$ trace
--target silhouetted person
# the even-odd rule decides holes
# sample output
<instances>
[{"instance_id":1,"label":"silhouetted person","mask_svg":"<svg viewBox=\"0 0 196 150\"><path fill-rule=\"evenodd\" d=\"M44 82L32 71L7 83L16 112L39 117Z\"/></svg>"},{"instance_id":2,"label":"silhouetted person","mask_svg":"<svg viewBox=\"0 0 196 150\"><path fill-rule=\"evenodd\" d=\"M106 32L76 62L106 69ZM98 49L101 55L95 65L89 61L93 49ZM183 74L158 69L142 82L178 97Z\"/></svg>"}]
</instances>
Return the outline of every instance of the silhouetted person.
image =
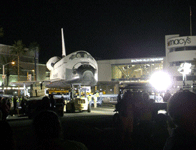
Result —
<instances>
[{"instance_id":1,"label":"silhouetted person","mask_svg":"<svg viewBox=\"0 0 196 150\"><path fill-rule=\"evenodd\" d=\"M27 101L24 97L23 95L21 102L21 105L23 114L27 113L26 112L26 105Z\"/></svg>"},{"instance_id":2,"label":"silhouetted person","mask_svg":"<svg viewBox=\"0 0 196 150\"><path fill-rule=\"evenodd\" d=\"M196 94L189 91L181 91L176 93L172 96L168 102L168 113L172 120L176 126L177 127L172 130L170 137L168 138L166 144L165 142L164 150L187 150L185 149L191 150L195 150L196 148Z\"/></svg>"},{"instance_id":3,"label":"silhouetted person","mask_svg":"<svg viewBox=\"0 0 196 150\"><path fill-rule=\"evenodd\" d=\"M2 98L0 96L0 120L2 120L2 115L3 117L2 110Z\"/></svg>"},{"instance_id":4,"label":"silhouetted person","mask_svg":"<svg viewBox=\"0 0 196 150\"><path fill-rule=\"evenodd\" d=\"M39 112L46 110L51 110L50 103L50 99L46 96L44 96L41 101L37 101L40 103L36 104L36 108L34 112L32 114L30 113L31 118L32 117L36 116ZM32 105L28 107L33 107L33 105Z\"/></svg>"},{"instance_id":5,"label":"silhouetted person","mask_svg":"<svg viewBox=\"0 0 196 150\"><path fill-rule=\"evenodd\" d=\"M168 116L164 114L159 114L155 116L153 128L152 135L151 134L152 142L154 142L150 144L150 149L162 150L168 137L169 137L168 128L167 122Z\"/></svg>"},{"instance_id":6,"label":"silhouetted person","mask_svg":"<svg viewBox=\"0 0 196 150\"><path fill-rule=\"evenodd\" d=\"M16 147L15 146L13 138L13 133L11 128L9 124L7 123L9 122L4 121L0 121L0 138L1 136L0 141L0 149L3 150L12 150Z\"/></svg>"},{"instance_id":7,"label":"silhouetted person","mask_svg":"<svg viewBox=\"0 0 196 150\"><path fill-rule=\"evenodd\" d=\"M148 148L152 131L152 127L153 121L152 123L153 108L153 104L149 97L149 94L145 92L144 93L140 93L142 94L139 100L140 101L136 101L135 108L135 113L137 117L138 125L136 125L137 127L137 132L136 130L137 135L137 139L140 141L143 141L138 145L142 150L145 147L147 150Z\"/></svg>"},{"instance_id":8,"label":"silhouetted person","mask_svg":"<svg viewBox=\"0 0 196 150\"><path fill-rule=\"evenodd\" d=\"M139 108L138 108L140 112L140 120L143 121L151 121L152 119L152 114L153 108L152 104L153 104L151 100L150 102L149 94L147 93L143 93L142 96L142 100L140 104L139 103Z\"/></svg>"},{"instance_id":9,"label":"silhouetted person","mask_svg":"<svg viewBox=\"0 0 196 150\"><path fill-rule=\"evenodd\" d=\"M126 144L130 144L131 143L133 130L134 120L135 100L132 95L132 94L128 89L124 94L124 95L120 103L120 109L119 113L121 117L122 125L122 131L121 135L122 141L126 143Z\"/></svg>"},{"instance_id":10,"label":"silhouetted person","mask_svg":"<svg viewBox=\"0 0 196 150\"><path fill-rule=\"evenodd\" d=\"M172 95L171 94L169 91L168 89L163 98L164 103L165 102L169 102L168 101Z\"/></svg>"},{"instance_id":11,"label":"silhouetted person","mask_svg":"<svg viewBox=\"0 0 196 150\"><path fill-rule=\"evenodd\" d=\"M2 110L2 120L5 121L7 116L8 116L10 109L8 105L7 104L7 100L9 99L5 98L4 98L3 97L1 106Z\"/></svg>"},{"instance_id":12,"label":"silhouetted person","mask_svg":"<svg viewBox=\"0 0 196 150\"><path fill-rule=\"evenodd\" d=\"M36 115L33 121L33 126L37 141L37 150L62 150L66 149L77 150L86 150L87 148L81 143L73 141L63 140L61 137L61 124L59 119L56 113L52 111L46 110L48 111L44 111L40 112L37 116Z\"/></svg>"},{"instance_id":13,"label":"silhouetted person","mask_svg":"<svg viewBox=\"0 0 196 150\"><path fill-rule=\"evenodd\" d=\"M37 111L50 110L50 99L46 96L44 97L43 97L41 101L41 105L37 107Z\"/></svg>"},{"instance_id":14,"label":"silhouetted person","mask_svg":"<svg viewBox=\"0 0 196 150\"><path fill-rule=\"evenodd\" d=\"M122 99L122 92L120 91L117 97L117 104L115 106L115 111L119 111L120 104Z\"/></svg>"},{"instance_id":15,"label":"silhouetted person","mask_svg":"<svg viewBox=\"0 0 196 150\"><path fill-rule=\"evenodd\" d=\"M13 98L14 111L14 114L16 112L17 102L17 97L15 95Z\"/></svg>"},{"instance_id":16,"label":"silhouetted person","mask_svg":"<svg viewBox=\"0 0 196 150\"><path fill-rule=\"evenodd\" d=\"M9 98L7 98L7 104L11 110L11 99Z\"/></svg>"},{"instance_id":17,"label":"silhouetted person","mask_svg":"<svg viewBox=\"0 0 196 150\"><path fill-rule=\"evenodd\" d=\"M49 94L50 104L51 104L51 108L53 111L56 106L56 101L53 96L52 94Z\"/></svg>"}]
</instances>

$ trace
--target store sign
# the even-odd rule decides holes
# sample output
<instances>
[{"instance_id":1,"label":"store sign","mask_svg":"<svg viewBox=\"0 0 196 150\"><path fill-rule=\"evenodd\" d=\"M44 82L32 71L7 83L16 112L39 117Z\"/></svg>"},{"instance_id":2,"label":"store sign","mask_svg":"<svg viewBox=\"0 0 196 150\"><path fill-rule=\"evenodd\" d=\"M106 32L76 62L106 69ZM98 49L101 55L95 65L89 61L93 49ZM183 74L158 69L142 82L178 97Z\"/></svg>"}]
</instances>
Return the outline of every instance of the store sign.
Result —
<instances>
[{"instance_id":1,"label":"store sign","mask_svg":"<svg viewBox=\"0 0 196 150\"><path fill-rule=\"evenodd\" d=\"M181 44L185 46L186 44L190 44L191 42L191 38L187 37L188 38L182 38L169 40L168 42L168 46L177 45Z\"/></svg>"},{"instance_id":2,"label":"store sign","mask_svg":"<svg viewBox=\"0 0 196 150\"><path fill-rule=\"evenodd\" d=\"M152 62L163 61L163 58L149 58L145 59L132 59L131 61L132 63L141 62Z\"/></svg>"}]
</instances>

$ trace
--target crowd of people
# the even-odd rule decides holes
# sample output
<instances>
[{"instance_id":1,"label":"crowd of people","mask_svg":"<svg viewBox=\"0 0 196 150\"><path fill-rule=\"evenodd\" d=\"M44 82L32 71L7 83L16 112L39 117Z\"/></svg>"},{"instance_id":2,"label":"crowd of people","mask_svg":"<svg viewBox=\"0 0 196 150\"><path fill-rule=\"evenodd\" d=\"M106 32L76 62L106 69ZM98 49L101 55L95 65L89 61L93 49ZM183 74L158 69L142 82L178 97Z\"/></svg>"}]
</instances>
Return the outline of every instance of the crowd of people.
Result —
<instances>
[{"instance_id":1,"label":"crowd of people","mask_svg":"<svg viewBox=\"0 0 196 150\"><path fill-rule=\"evenodd\" d=\"M149 149L154 149L175 150L196 149L196 95L195 93L185 90L181 90L172 95L167 91L164 98L164 102L167 102L167 114L159 114L156 112L154 112L154 100L150 99L148 94L144 92L145 93L135 92L131 92L128 90L121 97L122 93L119 93L118 100L116 107L116 111L118 111L118 117L120 125L118 127L120 131L120 137L123 143L127 144L130 148Z\"/></svg>"},{"instance_id":2,"label":"crowd of people","mask_svg":"<svg viewBox=\"0 0 196 150\"><path fill-rule=\"evenodd\" d=\"M27 99L24 97L18 98L20 97L14 96L12 98L8 97L0 97L0 120L4 120L5 121L9 114L10 115L19 115L17 116L21 115L19 113L19 108L21 109L21 113L24 114L25 114L26 109L26 105Z\"/></svg>"},{"instance_id":3,"label":"crowd of people","mask_svg":"<svg viewBox=\"0 0 196 150\"><path fill-rule=\"evenodd\" d=\"M41 101L42 103L37 108L37 112L33 119L32 125L36 140L36 144L34 148L32 149L41 150L61 150L65 149L78 150L87 150L87 147L83 144L79 142L75 141L67 140L63 139L62 132L61 121L60 123L59 117L54 111L55 105L55 101L52 95L48 96L50 97L44 96ZM0 131L1 135L0 148L2 149L11 150L18 149L16 145L15 141L13 137L13 133L12 129L9 124L6 120L6 118L9 113L10 108L11 106L11 102L7 99L9 98L2 98L1 102L2 120L0 120ZM14 106L15 101L17 103L17 99L15 100L15 96L13 99L13 104ZM24 105L24 101L22 100L21 99L20 105ZM17 111L17 105L13 108ZM6 113L3 112L6 111Z\"/></svg>"},{"instance_id":4,"label":"crowd of people","mask_svg":"<svg viewBox=\"0 0 196 150\"><path fill-rule=\"evenodd\" d=\"M119 96L117 108L119 112L120 116L121 124L120 135L122 140L122 144L128 144L129 148L136 149L148 149L179 150L185 150L187 149L192 150L196 149L196 94L192 92L185 90L181 90L170 96L167 101L167 114L159 114L153 117L153 100L150 100L147 93L139 94L128 91L124 93L123 98ZM38 114L34 117L32 125L33 126L33 130L36 136L36 144L35 149L41 150L42 149L46 149L50 150L55 149L61 150L62 149L88 149L85 145L79 142L66 140L62 139L62 129L60 121L57 114L51 109L50 101L48 97L44 97L42 100L45 104L45 108L41 108ZM2 147L7 144L6 149L14 149L14 145L13 134L11 129L9 125L5 120L7 113L10 108L10 101L6 98L1 98L1 109L2 119L0 122L1 135L4 142L0 142ZM136 141L140 141L140 143L136 143Z\"/></svg>"},{"instance_id":5,"label":"crowd of people","mask_svg":"<svg viewBox=\"0 0 196 150\"><path fill-rule=\"evenodd\" d=\"M11 107L11 103L9 98L3 97L4 98L0 97L0 119L5 121L9 113Z\"/></svg>"}]
</instances>

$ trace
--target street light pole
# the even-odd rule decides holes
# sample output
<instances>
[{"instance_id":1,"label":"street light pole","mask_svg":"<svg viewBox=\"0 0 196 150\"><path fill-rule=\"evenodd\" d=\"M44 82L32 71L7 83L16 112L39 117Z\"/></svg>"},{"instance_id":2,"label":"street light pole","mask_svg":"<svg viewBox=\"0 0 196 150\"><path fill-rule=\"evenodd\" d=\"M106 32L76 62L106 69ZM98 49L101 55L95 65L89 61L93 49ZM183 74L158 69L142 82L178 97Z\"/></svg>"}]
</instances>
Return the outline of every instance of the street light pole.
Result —
<instances>
[{"instance_id":1,"label":"street light pole","mask_svg":"<svg viewBox=\"0 0 196 150\"><path fill-rule=\"evenodd\" d=\"M3 81L3 87L2 85L3 92L4 94L4 81L5 77L4 70L5 65L3 65L3 73L2 77Z\"/></svg>"},{"instance_id":2,"label":"street light pole","mask_svg":"<svg viewBox=\"0 0 196 150\"><path fill-rule=\"evenodd\" d=\"M3 78L3 84L2 89L4 94L4 87L5 75L5 66L11 63L12 64L14 65L16 63L13 61L8 63L1 66L3 66L3 67L2 80Z\"/></svg>"}]
</instances>

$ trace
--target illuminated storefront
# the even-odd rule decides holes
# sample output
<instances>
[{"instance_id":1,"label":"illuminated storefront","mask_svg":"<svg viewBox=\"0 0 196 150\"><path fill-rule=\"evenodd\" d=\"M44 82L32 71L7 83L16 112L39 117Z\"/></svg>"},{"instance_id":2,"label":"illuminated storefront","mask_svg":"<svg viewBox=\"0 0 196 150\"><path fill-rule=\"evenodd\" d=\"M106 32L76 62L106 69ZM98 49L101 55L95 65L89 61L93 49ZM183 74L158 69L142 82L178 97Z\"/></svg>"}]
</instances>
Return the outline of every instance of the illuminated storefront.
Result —
<instances>
[{"instance_id":1,"label":"illuminated storefront","mask_svg":"<svg viewBox=\"0 0 196 150\"><path fill-rule=\"evenodd\" d=\"M118 84L124 82L128 83L137 82L148 82L150 75L156 71L164 70L163 69L163 64L164 58L162 57L157 57L155 58L143 58L129 59L101 60L97 61L98 63L98 72L99 70L98 77L98 81L99 81L97 86L99 91L100 89L107 92L108 93L113 93L117 94L115 89L118 89Z\"/></svg>"},{"instance_id":2,"label":"illuminated storefront","mask_svg":"<svg viewBox=\"0 0 196 150\"><path fill-rule=\"evenodd\" d=\"M137 61L131 60L133 61L129 64L115 64L111 65L112 69L112 81L144 81L148 80L150 75L154 72L163 69L163 58L160 58L156 60L154 59L138 59L142 61ZM136 60L138 60L137 58Z\"/></svg>"}]
</instances>

